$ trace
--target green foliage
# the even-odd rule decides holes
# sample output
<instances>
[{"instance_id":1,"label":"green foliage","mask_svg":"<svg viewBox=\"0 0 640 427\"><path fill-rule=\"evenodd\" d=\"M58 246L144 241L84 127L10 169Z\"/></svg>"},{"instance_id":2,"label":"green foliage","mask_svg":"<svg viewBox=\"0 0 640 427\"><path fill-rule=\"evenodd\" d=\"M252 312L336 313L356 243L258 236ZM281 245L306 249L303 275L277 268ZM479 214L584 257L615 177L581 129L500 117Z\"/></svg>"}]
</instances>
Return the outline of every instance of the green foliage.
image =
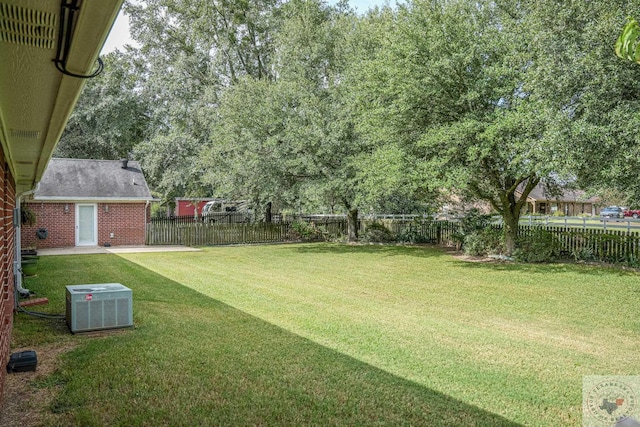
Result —
<instances>
[{"instance_id":1,"label":"green foliage","mask_svg":"<svg viewBox=\"0 0 640 427\"><path fill-rule=\"evenodd\" d=\"M640 25L637 20L630 17L629 16L627 24L624 26L623 30L615 44L615 51L617 56L640 64L640 45L639 41L640 35Z\"/></svg>"},{"instance_id":2,"label":"green foliage","mask_svg":"<svg viewBox=\"0 0 640 427\"><path fill-rule=\"evenodd\" d=\"M453 189L459 194L488 202L508 222L507 233L513 242L515 235L514 227L530 190L543 178L558 170L558 157L553 154L564 141L565 117L522 87L532 81L537 65L531 58L529 45L519 25L529 17L529 2L513 13L504 4L497 8L492 1L460 1L412 2L409 8L400 7L395 17L382 14L375 20L370 18L371 25L389 29L381 46L359 64L360 79L354 85L359 103L357 129L377 144L376 150L386 153L401 150L395 157L404 158L412 171L406 179L427 191L440 188ZM384 21L392 21L391 27L384 27Z\"/></svg>"},{"instance_id":3,"label":"green foliage","mask_svg":"<svg viewBox=\"0 0 640 427\"><path fill-rule=\"evenodd\" d=\"M518 248L514 251L513 256L517 261L530 263L545 262L551 261L558 256L558 237L553 233L541 228L536 228L520 236L519 235Z\"/></svg>"},{"instance_id":4,"label":"green foliage","mask_svg":"<svg viewBox=\"0 0 640 427\"><path fill-rule=\"evenodd\" d=\"M295 241L314 241L323 239L323 234L316 224L312 222L302 221L294 221L290 227L288 236L290 240Z\"/></svg>"},{"instance_id":5,"label":"green foliage","mask_svg":"<svg viewBox=\"0 0 640 427\"><path fill-rule=\"evenodd\" d=\"M396 240L396 235L387 228L383 223L379 222L374 222L366 225L365 231L360 237L361 240L365 242L378 243L382 243L391 242Z\"/></svg>"},{"instance_id":6,"label":"green foliage","mask_svg":"<svg viewBox=\"0 0 640 427\"><path fill-rule=\"evenodd\" d=\"M466 235L474 232L483 230L489 228L491 224L492 220L492 215L488 214L482 214L478 209L474 208L466 212L460 220L460 226L462 233Z\"/></svg>"},{"instance_id":7,"label":"green foliage","mask_svg":"<svg viewBox=\"0 0 640 427\"><path fill-rule=\"evenodd\" d=\"M503 233L498 229L488 228L476 230L464 236L463 245L463 250L465 254L473 256L482 256L496 254L503 254L505 249Z\"/></svg>"},{"instance_id":8,"label":"green foliage","mask_svg":"<svg viewBox=\"0 0 640 427\"><path fill-rule=\"evenodd\" d=\"M216 115L210 126L210 144L200 152L199 164L204 171L202 179L223 193L248 197L262 204L270 201L282 208L304 209L309 206L338 206L347 211L357 213L358 193L357 165L363 152L362 142L353 131L348 92L342 86L344 69L347 65L348 36L354 16L340 7L331 7L320 1L291 1L282 7L283 19L273 41L279 58L269 66L278 79L240 78L216 100Z\"/></svg>"},{"instance_id":9,"label":"green foliage","mask_svg":"<svg viewBox=\"0 0 640 427\"><path fill-rule=\"evenodd\" d=\"M489 253L502 253L502 250L498 250L501 246L501 239L498 235L501 233L492 229L491 226L492 216L487 214L482 214L478 209L474 208L465 213L460 220L460 226L457 232L453 233L452 237L459 247L463 248L466 254L471 255L485 255Z\"/></svg>"},{"instance_id":10,"label":"green foliage","mask_svg":"<svg viewBox=\"0 0 640 427\"><path fill-rule=\"evenodd\" d=\"M21 221L21 225L26 225L30 226L35 224L37 219L35 212L33 212L30 208L23 204L20 208Z\"/></svg>"},{"instance_id":11,"label":"green foliage","mask_svg":"<svg viewBox=\"0 0 640 427\"><path fill-rule=\"evenodd\" d=\"M627 19L627 14L640 11L640 2L636 0L615 1L561 2L561 14L557 7L548 6L548 2L532 2L533 20L521 31L535 35L542 43L536 43L535 54L540 65L535 75L535 88L539 97L558 110L564 111L569 121L566 129L571 133L566 140L571 143L561 151L568 167L576 176L581 187L595 189L613 187L636 200L640 194L640 183L634 175L640 165L640 147L635 130L640 123L640 67L631 62L618 60L612 53L612 42L620 37L620 28ZM635 25L631 22L627 28L632 30ZM626 34L632 38L634 30ZM631 47L635 42L625 45Z\"/></svg>"},{"instance_id":12,"label":"green foliage","mask_svg":"<svg viewBox=\"0 0 640 427\"><path fill-rule=\"evenodd\" d=\"M572 2L457 0L414 1L396 8L382 7L358 17L343 1L332 7L321 0L224 0L151 0L125 2L133 36L142 48L108 55L105 74L88 82L56 154L60 156L114 158L135 154L145 171L149 184L168 200L176 196L215 196L248 199L259 206L272 201L285 208L323 207L420 213L438 203L438 190L447 189L488 202L504 218L508 240L515 239L514 229L530 188L548 177L577 177L582 185L596 187L610 183L627 194L640 195L640 148L635 130L640 124L640 102L640 67L611 58L611 43L628 11L638 10L639 0ZM630 19L616 47L618 55L637 55L638 22Z\"/></svg>"},{"instance_id":13,"label":"green foliage","mask_svg":"<svg viewBox=\"0 0 640 427\"><path fill-rule=\"evenodd\" d=\"M404 243L420 244L421 243L433 243L433 241L424 235L422 232L423 229L433 227L434 223L429 219L417 218L405 226L400 232L397 237L397 241Z\"/></svg>"},{"instance_id":14,"label":"green foliage","mask_svg":"<svg viewBox=\"0 0 640 427\"><path fill-rule=\"evenodd\" d=\"M151 206L151 217L154 218L166 218L167 216L167 207L159 203L153 203Z\"/></svg>"},{"instance_id":15,"label":"green foliage","mask_svg":"<svg viewBox=\"0 0 640 427\"><path fill-rule=\"evenodd\" d=\"M597 255L592 247L582 247L572 250L571 254L572 258L576 261L583 261L588 262L597 260Z\"/></svg>"},{"instance_id":16,"label":"green foliage","mask_svg":"<svg viewBox=\"0 0 640 427\"><path fill-rule=\"evenodd\" d=\"M149 105L146 98L140 96L139 65L134 55L115 51L104 56L105 69L98 77L88 80L73 111L54 153L55 157L91 159L111 159L128 158L136 145L143 141L149 130Z\"/></svg>"}]
</instances>

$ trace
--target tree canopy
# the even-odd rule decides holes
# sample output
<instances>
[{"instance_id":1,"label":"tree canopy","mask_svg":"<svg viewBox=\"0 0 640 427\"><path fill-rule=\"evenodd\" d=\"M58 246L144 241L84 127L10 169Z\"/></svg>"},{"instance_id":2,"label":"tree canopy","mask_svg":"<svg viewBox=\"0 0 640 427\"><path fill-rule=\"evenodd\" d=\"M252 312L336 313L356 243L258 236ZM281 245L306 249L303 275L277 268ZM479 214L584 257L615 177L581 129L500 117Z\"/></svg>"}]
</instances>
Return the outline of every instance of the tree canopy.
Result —
<instances>
[{"instance_id":1,"label":"tree canopy","mask_svg":"<svg viewBox=\"0 0 640 427\"><path fill-rule=\"evenodd\" d=\"M138 80L139 57L130 53L115 52L104 56L105 71L96 78L89 80L86 85L53 155L58 157L98 159L116 159L128 157L136 145L145 140L149 127L149 107L139 93L141 89Z\"/></svg>"},{"instance_id":2,"label":"tree canopy","mask_svg":"<svg viewBox=\"0 0 640 427\"><path fill-rule=\"evenodd\" d=\"M611 54L614 41L620 36L615 52L630 59L637 53L638 26L630 21L621 37L619 33L627 15L639 9L639 0L587 1L415 0L357 15L344 1L332 6L320 0L223 0L146 0L126 3L133 35L142 47L108 56L108 74L88 84L59 148L60 155L82 155L82 139L91 141L93 155L108 157L132 155L140 161L152 187L170 199L177 196L225 196L252 200L260 207L274 202L282 208L349 212L353 220L361 210L420 211L437 205L440 194L451 193L468 200L483 200L504 217L509 250L515 248L517 224L530 190L540 183L551 186L571 180L590 190L612 188L640 202L640 185L635 176L640 157L636 126L639 119L640 68Z\"/></svg>"}]
</instances>

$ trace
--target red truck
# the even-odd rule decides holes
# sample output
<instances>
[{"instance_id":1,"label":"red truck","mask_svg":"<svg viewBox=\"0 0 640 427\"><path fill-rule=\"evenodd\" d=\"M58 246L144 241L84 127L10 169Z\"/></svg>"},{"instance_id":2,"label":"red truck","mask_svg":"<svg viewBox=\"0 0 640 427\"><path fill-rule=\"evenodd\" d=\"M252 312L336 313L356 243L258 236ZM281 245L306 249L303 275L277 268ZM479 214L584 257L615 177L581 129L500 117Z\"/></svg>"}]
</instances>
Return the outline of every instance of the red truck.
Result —
<instances>
[{"instance_id":1,"label":"red truck","mask_svg":"<svg viewBox=\"0 0 640 427\"><path fill-rule=\"evenodd\" d=\"M635 219L638 219L636 218L640 217L640 209L625 209L623 213L624 217L631 217Z\"/></svg>"}]
</instances>

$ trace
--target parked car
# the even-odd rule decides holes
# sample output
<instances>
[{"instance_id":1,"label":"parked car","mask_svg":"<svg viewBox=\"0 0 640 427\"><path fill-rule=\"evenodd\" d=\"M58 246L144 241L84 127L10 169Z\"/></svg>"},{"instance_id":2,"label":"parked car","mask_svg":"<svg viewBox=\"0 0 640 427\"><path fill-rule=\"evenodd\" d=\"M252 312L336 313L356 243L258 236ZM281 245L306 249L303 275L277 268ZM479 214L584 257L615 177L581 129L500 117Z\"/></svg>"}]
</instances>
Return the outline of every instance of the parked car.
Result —
<instances>
[{"instance_id":1,"label":"parked car","mask_svg":"<svg viewBox=\"0 0 640 427\"><path fill-rule=\"evenodd\" d=\"M631 217L635 219L638 219L636 218L640 217L640 209L625 209L623 213L624 217Z\"/></svg>"},{"instance_id":2,"label":"parked car","mask_svg":"<svg viewBox=\"0 0 640 427\"><path fill-rule=\"evenodd\" d=\"M610 206L605 208L600 211L600 217L603 218L623 218L624 216L624 212L622 208L615 206Z\"/></svg>"}]
</instances>

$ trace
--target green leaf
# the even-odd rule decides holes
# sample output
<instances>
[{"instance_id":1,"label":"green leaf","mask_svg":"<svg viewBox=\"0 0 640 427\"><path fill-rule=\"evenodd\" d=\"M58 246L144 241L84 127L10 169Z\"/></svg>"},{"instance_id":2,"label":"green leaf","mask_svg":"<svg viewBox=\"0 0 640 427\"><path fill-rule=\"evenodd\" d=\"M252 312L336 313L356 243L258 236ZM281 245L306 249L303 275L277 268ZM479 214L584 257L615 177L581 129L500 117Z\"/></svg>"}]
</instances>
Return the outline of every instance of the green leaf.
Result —
<instances>
[{"instance_id":1,"label":"green leaf","mask_svg":"<svg viewBox=\"0 0 640 427\"><path fill-rule=\"evenodd\" d=\"M640 45L638 42L640 35L640 26L635 19L629 18L629 19L617 41L615 47L616 55L621 58L630 60L635 62L640 63Z\"/></svg>"}]
</instances>

